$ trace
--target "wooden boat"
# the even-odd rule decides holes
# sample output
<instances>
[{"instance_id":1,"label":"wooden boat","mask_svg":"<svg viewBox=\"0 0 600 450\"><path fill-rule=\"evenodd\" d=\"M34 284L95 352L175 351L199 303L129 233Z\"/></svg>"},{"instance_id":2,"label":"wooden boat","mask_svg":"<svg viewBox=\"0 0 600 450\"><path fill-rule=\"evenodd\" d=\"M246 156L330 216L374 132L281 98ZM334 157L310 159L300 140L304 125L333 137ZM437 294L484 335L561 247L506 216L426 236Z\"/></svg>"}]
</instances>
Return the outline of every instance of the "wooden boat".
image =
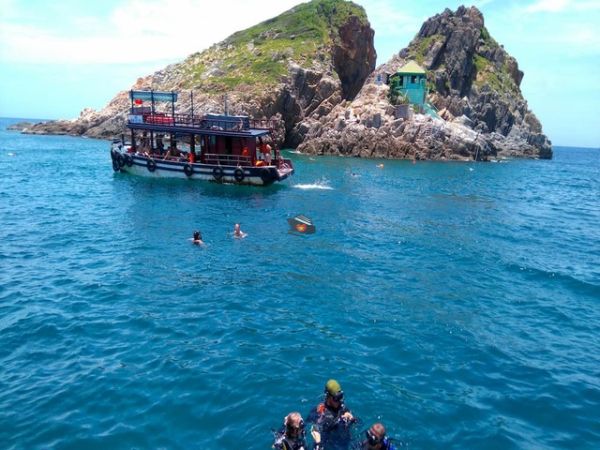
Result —
<instances>
[{"instance_id":1,"label":"wooden boat","mask_svg":"<svg viewBox=\"0 0 600 450\"><path fill-rule=\"evenodd\" d=\"M269 144L275 125L273 120L256 120L243 115L209 114L201 116L175 113L175 105L178 95L174 92L142 91L131 90L130 94L131 108L127 123L130 135L130 142L126 142L124 135L112 142L111 157L114 170L147 177L196 179L215 182L265 186L285 179L295 173L291 159L284 159L278 150Z\"/></svg>"}]
</instances>

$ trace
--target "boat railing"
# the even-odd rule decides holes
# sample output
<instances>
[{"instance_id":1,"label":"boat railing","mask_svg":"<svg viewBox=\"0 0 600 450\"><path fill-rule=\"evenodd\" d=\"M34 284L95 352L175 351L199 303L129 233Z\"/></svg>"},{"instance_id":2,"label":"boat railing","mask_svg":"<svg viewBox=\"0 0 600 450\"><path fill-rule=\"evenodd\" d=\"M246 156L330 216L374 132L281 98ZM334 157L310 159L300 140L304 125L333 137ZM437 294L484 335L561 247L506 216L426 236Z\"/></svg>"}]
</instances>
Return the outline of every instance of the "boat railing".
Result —
<instances>
[{"instance_id":1,"label":"boat railing","mask_svg":"<svg viewBox=\"0 0 600 450\"><path fill-rule=\"evenodd\" d=\"M268 130L272 130L277 127L279 121L272 119L259 119L241 118L237 117L229 119L219 118L209 118L205 116L195 116L188 114L176 114L172 115L161 113L152 113L145 112L141 114L137 114L133 111L129 118L129 122L133 124L146 123L160 125L164 127L172 126L175 127L185 127L196 128L206 130L231 131L244 133L251 129Z\"/></svg>"},{"instance_id":2,"label":"boat railing","mask_svg":"<svg viewBox=\"0 0 600 450\"><path fill-rule=\"evenodd\" d=\"M252 166L252 160L250 156L235 155L213 154L208 153L204 155L204 159L205 163L210 164L215 164L235 166Z\"/></svg>"}]
</instances>

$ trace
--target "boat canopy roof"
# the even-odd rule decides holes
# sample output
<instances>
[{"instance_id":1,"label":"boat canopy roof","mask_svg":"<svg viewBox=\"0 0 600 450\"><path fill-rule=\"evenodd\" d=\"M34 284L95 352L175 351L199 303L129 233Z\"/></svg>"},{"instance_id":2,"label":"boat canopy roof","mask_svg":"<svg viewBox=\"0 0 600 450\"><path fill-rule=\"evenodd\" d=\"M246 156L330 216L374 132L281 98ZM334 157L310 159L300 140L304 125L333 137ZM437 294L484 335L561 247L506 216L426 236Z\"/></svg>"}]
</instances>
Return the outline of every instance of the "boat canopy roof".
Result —
<instances>
[{"instance_id":1,"label":"boat canopy roof","mask_svg":"<svg viewBox=\"0 0 600 450\"><path fill-rule=\"evenodd\" d=\"M142 91L130 90L130 99L133 100L137 100L137 99L145 101L162 102L176 102L178 94L175 92L153 91Z\"/></svg>"},{"instance_id":2,"label":"boat canopy roof","mask_svg":"<svg viewBox=\"0 0 600 450\"><path fill-rule=\"evenodd\" d=\"M249 128L238 131L236 130L227 130L220 127L208 127L204 125L168 124L134 123L130 121L127 125L128 128L136 130L145 130L160 133L196 134L201 135L229 136L234 137L253 137L255 138L265 136L271 134L270 129L256 128Z\"/></svg>"},{"instance_id":3,"label":"boat canopy roof","mask_svg":"<svg viewBox=\"0 0 600 450\"><path fill-rule=\"evenodd\" d=\"M131 90L129 94L132 103L127 125L131 129L168 133L215 135L238 137L261 137L272 133L275 121L267 119L252 119L245 115L234 115L209 113L205 115L193 116L193 92L190 92L190 102L192 106L192 114L185 114L175 113L175 104L179 93L163 91ZM156 111L154 107L156 102L171 102L170 113ZM152 106L141 106L144 100L152 102Z\"/></svg>"}]
</instances>

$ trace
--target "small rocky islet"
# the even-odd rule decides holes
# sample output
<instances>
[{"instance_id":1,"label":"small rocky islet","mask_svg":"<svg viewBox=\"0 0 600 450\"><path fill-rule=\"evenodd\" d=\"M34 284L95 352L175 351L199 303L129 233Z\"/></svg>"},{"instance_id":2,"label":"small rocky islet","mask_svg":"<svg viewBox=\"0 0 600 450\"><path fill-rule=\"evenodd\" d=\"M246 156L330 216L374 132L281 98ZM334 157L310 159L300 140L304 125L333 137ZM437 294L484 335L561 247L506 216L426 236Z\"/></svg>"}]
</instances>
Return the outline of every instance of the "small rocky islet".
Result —
<instances>
[{"instance_id":1,"label":"small rocky islet","mask_svg":"<svg viewBox=\"0 0 600 450\"><path fill-rule=\"evenodd\" d=\"M34 125L34 123L26 121L22 121L10 125L5 128L9 131L14 131L25 132Z\"/></svg>"},{"instance_id":2,"label":"small rocky islet","mask_svg":"<svg viewBox=\"0 0 600 450\"><path fill-rule=\"evenodd\" d=\"M543 133L540 122L528 107L519 86L524 75L517 62L485 29L483 14L475 7L459 7L455 12L447 9L426 21L410 44L379 67L375 67L374 32L362 7L344 0L315 0L295 7L276 17L234 34L209 48L152 74L138 79L131 89L151 89L163 91L193 91L194 115L222 110L226 94L230 113L277 119L280 125L274 134L276 144L310 154L428 160L484 160L508 157L552 158L551 143ZM24 132L35 134L64 134L103 138L117 137L125 125L130 106L129 89L118 93L101 111L85 108L77 119L45 122L28 127ZM425 72L426 112L419 104L408 108L391 93L388 79L408 63L414 64ZM189 95L182 95L178 104L179 112L190 113Z\"/></svg>"}]
</instances>

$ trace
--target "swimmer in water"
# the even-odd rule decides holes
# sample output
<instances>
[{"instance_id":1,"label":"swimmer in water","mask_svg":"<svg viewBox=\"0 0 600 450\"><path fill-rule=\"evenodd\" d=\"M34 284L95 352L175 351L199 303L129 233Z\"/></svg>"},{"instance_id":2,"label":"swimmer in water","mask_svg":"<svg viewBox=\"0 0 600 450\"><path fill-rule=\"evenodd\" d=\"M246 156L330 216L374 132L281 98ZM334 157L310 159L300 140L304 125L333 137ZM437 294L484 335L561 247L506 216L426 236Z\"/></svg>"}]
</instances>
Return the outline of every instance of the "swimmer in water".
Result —
<instances>
[{"instance_id":1,"label":"swimmer in water","mask_svg":"<svg viewBox=\"0 0 600 450\"><path fill-rule=\"evenodd\" d=\"M384 164L382 163L380 164L379 165L378 163L377 168L383 169L384 168Z\"/></svg>"},{"instance_id":2,"label":"swimmer in water","mask_svg":"<svg viewBox=\"0 0 600 450\"><path fill-rule=\"evenodd\" d=\"M348 449L352 439L352 426L358 421L344 403L344 394L339 383L335 379L330 379L325 386L325 396L324 401L312 409L306 422L314 424L311 430L311 434L315 443L315 449L319 450L323 449L340 448Z\"/></svg>"},{"instance_id":3,"label":"swimmer in water","mask_svg":"<svg viewBox=\"0 0 600 450\"><path fill-rule=\"evenodd\" d=\"M396 446L390 442L389 438L386 435L386 430L384 425L380 423L374 423L365 433L366 439L361 443L360 450L396 450Z\"/></svg>"},{"instance_id":4,"label":"swimmer in water","mask_svg":"<svg viewBox=\"0 0 600 450\"><path fill-rule=\"evenodd\" d=\"M304 421L299 412L293 412L285 416L283 426L279 431L275 432L275 439L272 448L276 450L307 450L308 448L305 438L305 434Z\"/></svg>"},{"instance_id":5,"label":"swimmer in water","mask_svg":"<svg viewBox=\"0 0 600 450\"><path fill-rule=\"evenodd\" d=\"M204 245L204 243L202 240L202 236L200 232L201 231L194 231L192 241L193 244L198 245Z\"/></svg>"},{"instance_id":6,"label":"swimmer in water","mask_svg":"<svg viewBox=\"0 0 600 450\"><path fill-rule=\"evenodd\" d=\"M239 222L234 225L234 230L233 234L234 238L242 239L246 237L247 235L247 233L245 233L241 230Z\"/></svg>"}]
</instances>

